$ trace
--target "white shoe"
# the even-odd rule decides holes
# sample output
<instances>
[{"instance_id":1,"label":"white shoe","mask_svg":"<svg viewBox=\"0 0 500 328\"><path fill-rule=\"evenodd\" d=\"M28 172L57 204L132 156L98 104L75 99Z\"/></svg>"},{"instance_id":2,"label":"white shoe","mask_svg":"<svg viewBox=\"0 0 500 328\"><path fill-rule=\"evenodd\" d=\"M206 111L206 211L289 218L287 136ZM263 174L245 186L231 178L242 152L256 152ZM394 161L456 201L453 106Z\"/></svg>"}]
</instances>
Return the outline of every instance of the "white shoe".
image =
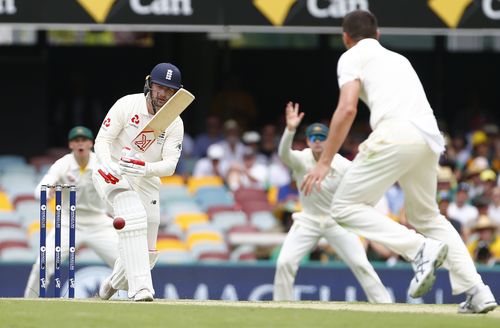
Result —
<instances>
[{"instance_id":1,"label":"white shoe","mask_svg":"<svg viewBox=\"0 0 500 328\"><path fill-rule=\"evenodd\" d=\"M417 298L422 296L428 292L432 287L435 281L435 270L442 265L447 256L448 248L447 244L440 241L434 240L427 238L424 244L419 251L412 263L415 273L415 275L410 284L409 291L409 295L413 298Z\"/></svg>"},{"instance_id":2,"label":"white shoe","mask_svg":"<svg viewBox=\"0 0 500 328\"><path fill-rule=\"evenodd\" d=\"M485 285L476 287L474 292L467 295L466 301L462 302L459 306L458 312L466 314L481 313L486 313L495 309L497 304L493 295L489 287Z\"/></svg>"},{"instance_id":3,"label":"white shoe","mask_svg":"<svg viewBox=\"0 0 500 328\"><path fill-rule=\"evenodd\" d=\"M153 294L148 290L146 289L141 289L136 293L134 297L134 301L139 302L150 302L154 300Z\"/></svg>"},{"instance_id":4,"label":"white shoe","mask_svg":"<svg viewBox=\"0 0 500 328\"><path fill-rule=\"evenodd\" d=\"M103 300L109 300L117 291L117 289L114 289L111 284L111 277L107 277L101 284L99 290L99 297Z\"/></svg>"}]
</instances>

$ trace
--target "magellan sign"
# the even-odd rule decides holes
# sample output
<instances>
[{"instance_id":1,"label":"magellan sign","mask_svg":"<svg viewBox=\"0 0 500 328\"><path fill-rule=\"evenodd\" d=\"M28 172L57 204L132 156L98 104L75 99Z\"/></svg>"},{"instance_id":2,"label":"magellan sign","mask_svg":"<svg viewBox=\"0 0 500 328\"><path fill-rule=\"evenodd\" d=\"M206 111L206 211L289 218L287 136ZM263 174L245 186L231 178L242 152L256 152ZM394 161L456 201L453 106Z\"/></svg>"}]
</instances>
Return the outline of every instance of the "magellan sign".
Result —
<instances>
[{"instance_id":1,"label":"magellan sign","mask_svg":"<svg viewBox=\"0 0 500 328\"><path fill-rule=\"evenodd\" d=\"M42 29L52 28L107 29L134 31L224 32L286 32L309 33L341 33L342 18L348 13L357 9L369 10L376 14L383 33L393 33L446 34L453 30L457 32L500 35L500 0L21 0L0 0L0 25L19 25Z\"/></svg>"}]
</instances>

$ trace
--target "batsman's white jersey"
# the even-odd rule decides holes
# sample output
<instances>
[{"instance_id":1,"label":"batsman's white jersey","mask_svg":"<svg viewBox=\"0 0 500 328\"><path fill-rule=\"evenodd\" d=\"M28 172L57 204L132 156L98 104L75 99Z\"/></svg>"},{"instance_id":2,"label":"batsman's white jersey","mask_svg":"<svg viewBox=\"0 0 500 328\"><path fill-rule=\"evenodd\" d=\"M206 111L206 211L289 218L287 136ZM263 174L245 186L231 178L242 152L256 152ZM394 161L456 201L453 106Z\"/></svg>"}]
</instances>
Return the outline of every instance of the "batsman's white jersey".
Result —
<instances>
[{"instance_id":1,"label":"batsman's white jersey","mask_svg":"<svg viewBox=\"0 0 500 328\"><path fill-rule=\"evenodd\" d=\"M358 236L344 229L331 218L330 211L333 195L339 183L350 166L350 161L336 153L331 165L331 171L321 184L321 192L316 192L306 197L301 191L299 195L302 211L292 214L293 224L285 239L278 258L274 281L274 290L273 299L277 301L286 300L294 300L293 285L299 264L304 255L315 247L321 237L324 237L335 250L339 256L350 268L360 283L369 301L379 303L392 303L390 296L367 258L365 250ZM283 162L292 169L294 178L299 186L302 182L305 174L317 164L310 147L300 151L291 150L294 133L285 128L279 147L278 153Z\"/></svg>"},{"instance_id":2,"label":"batsman's white jersey","mask_svg":"<svg viewBox=\"0 0 500 328\"><path fill-rule=\"evenodd\" d=\"M112 200L108 197L114 190L127 189L132 189L138 193L147 212L148 226L148 249L155 249L158 229L160 220L159 195L160 177L173 175L181 153L184 130L182 119L178 117L156 140L142 155L144 160L149 163L146 177L132 177L124 175L122 179L116 184L106 184L96 171L94 171L96 187L101 196L105 198L109 204ZM97 136L94 146L99 162L106 163L112 161L117 163L122 155L122 147L129 147L131 141L153 116L147 111L146 100L144 94L134 94L122 97L112 107L105 118Z\"/></svg>"},{"instance_id":3,"label":"batsman's white jersey","mask_svg":"<svg viewBox=\"0 0 500 328\"><path fill-rule=\"evenodd\" d=\"M141 156L146 163L146 176L131 176L123 174L119 182L115 184L106 183L95 169L93 179L97 190L111 208L115 217L122 217L126 222L125 227L118 231L120 256L116 262L112 274L105 284L108 291L112 288L128 290L129 297L141 301L145 291L148 299L153 296L154 292L150 270L154 265L157 258L156 243L160 219L159 197L160 177L173 175L181 153L184 130L182 119L177 117ZM153 116L148 112L145 94L134 94L122 97L113 106L108 113L96 138L95 147L96 154L100 163L117 163L122 156L124 147L129 147L132 140Z\"/></svg>"},{"instance_id":4,"label":"batsman's white jersey","mask_svg":"<svg viewBox=\"0 0 500 328\"><path fill-rule=\"evenodd\" d=\"M106 214L104 203L96 192L92 180L92 172L97 162L95 154L91 152L89 162L85 168L81 169L74 157L73 153L68 154L58 160L51 166L46 175L42 178L35 191L35 197L39 198L41 185L68 184L76 184L76 201L77 205L76 216L76 249L84 245L95 251L109 266L113 265L118 256L118 237L112 225L112 219ZM62 201L62 228L61 235L62 257L63 262L68 256L69 238L69 190L64 187ZM39 297L39 256L31 271L25 291L25 297ZM54 248L55 232L53 228L47 235L46 239L47 249L46 253L47 261L46 268L47 282L54 273Z\"/></svg>"},{"instance_id":5,"label":"batsman's white jersey","mask_svg":"<svg viewBox=\"0 0 500 328\"><path fill-rule=\"evenodd\" d=\"M453 294L458 294L466 291L482 281L478 274L461 238L452 226L439 212L436 201L437 173L439 153L444 150L444 142L418 76L406 58L381 46L376 39L363 39L344 53L339 60L337 70L340 89L348 82L359 80L361 85L360 97L370 108L370 121L373 131L368 138L359 146L359 152L335 193L332 206L332 215L341 224L355 233L382 244L410 259L414 259L419 247L423 243L422 236L410 232L402 227L391 222L373 208L387 189L398 181L404 191L406 212L409 223L419 232L427 237L445 242L449 250L444 266L449 268Z\"/></svg>"}]
</instances>

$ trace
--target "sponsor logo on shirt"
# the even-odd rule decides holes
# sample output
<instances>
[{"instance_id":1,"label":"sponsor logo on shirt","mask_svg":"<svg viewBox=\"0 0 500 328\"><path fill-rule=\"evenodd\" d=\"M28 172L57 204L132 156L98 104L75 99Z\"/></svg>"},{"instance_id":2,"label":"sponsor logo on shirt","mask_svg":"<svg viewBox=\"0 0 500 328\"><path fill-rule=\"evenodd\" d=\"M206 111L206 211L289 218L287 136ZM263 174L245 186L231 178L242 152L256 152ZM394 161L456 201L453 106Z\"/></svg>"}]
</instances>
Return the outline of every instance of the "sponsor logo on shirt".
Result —
<instances>
[{"instance_id":1,"label":"sponsor logo on shirt","mask_svg":"<svg viewBox=\"0 0 500 328\"><path fill-rule=\"evenodd\" d=\"M138 115L137 114L133 116L131 120L133 122L131 123L138 124L139 124L140 120Z\"/></svg>"},{"instance_id":2,"label":"sponsor logo on shirt","mask_svg":"<svg viewBox=\"0 0 500 328\"><path fill-rule=\"evenodd\" d=\"M109 127L111 123L111 119L109 117L107 118L103 121L103 126L105 127Z\"/></svg>"}]
</instances>

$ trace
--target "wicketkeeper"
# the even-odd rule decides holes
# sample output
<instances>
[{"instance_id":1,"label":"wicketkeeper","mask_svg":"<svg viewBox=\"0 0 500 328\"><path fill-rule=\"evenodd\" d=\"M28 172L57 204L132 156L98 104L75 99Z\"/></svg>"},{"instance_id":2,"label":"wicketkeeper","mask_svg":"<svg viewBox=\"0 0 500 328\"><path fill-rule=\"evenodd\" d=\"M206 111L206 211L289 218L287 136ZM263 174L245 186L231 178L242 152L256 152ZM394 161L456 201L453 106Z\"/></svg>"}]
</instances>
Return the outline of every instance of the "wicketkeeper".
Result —
<instances>
[{"instance_id":1,"label":"wicketkeeper","mask_svg":"<svg viewBox=\"0 0 500 328\"><path fill-rule=\"evenodd\" d=\"M68 139L71 152L58 160L50 167L46 175L42 178L35 191L35 197L39 198L41 185L70 184L76 185L76 249L84 245L95 251L111 268L118 257L118 236L112 225L112 220L105 212L105 204L96 192L92 180L92 171L97 165L97 158L91 150L93 146L93 133L87 128L80 125L70 130ZM68 189L64 187L62 201L61 246L61 261L65 260L69 255L68 249L69 245L69 200ZM54 251L55 229L52 229L46 238L46 287L54 272ZM25 291L24 297L39 297L39 266L40 258L38 257L31 271Z\"/></svg>"}]
</instances>

